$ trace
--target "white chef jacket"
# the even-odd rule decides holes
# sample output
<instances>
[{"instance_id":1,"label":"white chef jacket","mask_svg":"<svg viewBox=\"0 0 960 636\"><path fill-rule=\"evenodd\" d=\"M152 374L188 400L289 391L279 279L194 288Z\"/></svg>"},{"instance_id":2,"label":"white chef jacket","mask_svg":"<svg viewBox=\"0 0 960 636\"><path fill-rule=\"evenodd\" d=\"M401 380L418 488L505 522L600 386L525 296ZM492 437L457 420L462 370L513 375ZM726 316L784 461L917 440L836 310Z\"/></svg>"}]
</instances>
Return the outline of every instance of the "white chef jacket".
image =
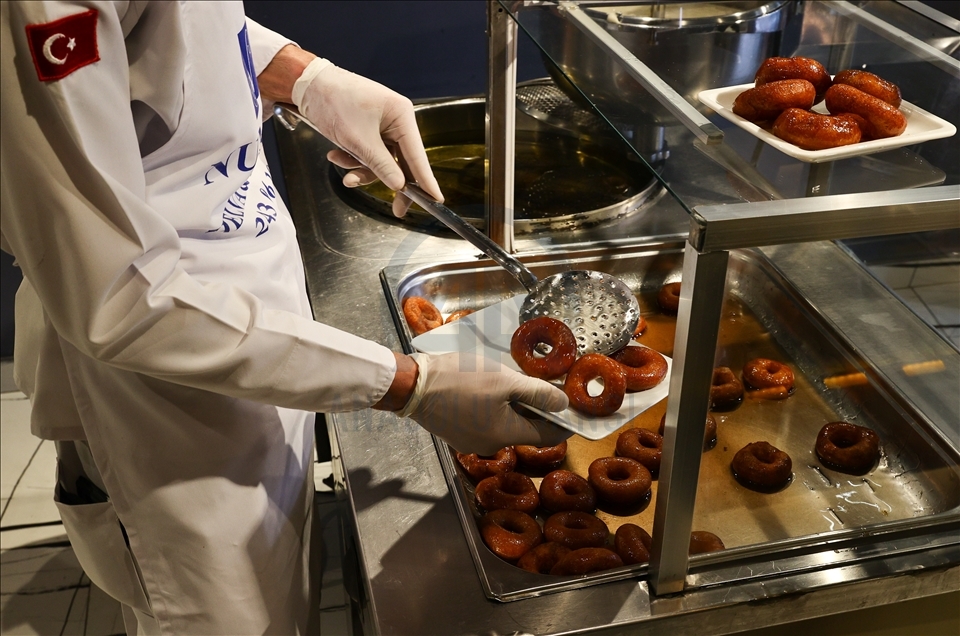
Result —
<instances>
[{"instance_id":1,"label":"white chef jacket","mask_svg":"<svg viewBox=\"0 0 960 636\"><path fill-rule=\"evenodd\" d=\"M84 355L110 365L179 384L286 407L325 412L368 407L385 394L396 368L391 352L380 346L304 318L302 280L291 280L297 250L288 216L279 198L260 195L273 186L247 167L266 168L259 145L260 122L237 40L244 23L240 7L216 3L74 2L27 3L4 6L2 249L13 254L43 308L48 327ZM99 8L97 31L100 59L55 82L38 82L24 39L24 24L48 22L90 7ZM285 40L247 20L255 72L260 72ZM54 431L61 427L80 432L58 406L56 418L40 410L33 431L47 438L77 439ZM168 128L169 142L141 159L137 132ZM17 354L19 380L39 396L44 387ZM58 358L43 339L41 365ZM258 205L274 206L279 222L269 220L273 211Z\"/></svg>"},{"instance_id":2,"label":"white chef jacket","mask_svg":"<svg viewBox=\"0 0 960 636\"><path fill-rule=\"evenodd\" d=\"M395 372L395 359L387 348L312 321L293 224L274 188L260 145L262 110L256 78L287 40L244 18L240 2L3 2L0 61L2 94L0 247L14 255L25 277L17 296L15 371L18 384L33 400L32 431L46 439L86 439L126 533L143 594L128 602L153 615L168 633L291 633L302 628L303 533L309 522L312 433L305 413L370 407L387 391ZM103 517L101 508L86 516Z\"/></svg>"}]
</instances>

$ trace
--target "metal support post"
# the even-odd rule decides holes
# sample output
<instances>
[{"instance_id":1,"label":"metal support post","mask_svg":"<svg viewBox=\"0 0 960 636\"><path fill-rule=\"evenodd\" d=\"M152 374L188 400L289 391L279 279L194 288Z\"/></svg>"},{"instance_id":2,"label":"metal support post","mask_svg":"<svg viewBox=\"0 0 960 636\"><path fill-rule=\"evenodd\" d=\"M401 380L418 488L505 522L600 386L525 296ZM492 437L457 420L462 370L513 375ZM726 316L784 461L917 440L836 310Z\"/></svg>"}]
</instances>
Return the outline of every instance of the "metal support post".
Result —
<instances>
[{"instance_id":1,"label":"metal support post","mask_svg":"<svg viewBox=\"0 0 960 636\"><path fill-rule=\"evenodd\" d=\"M513 252L514 176L515 142L517 25L498 0L488 0L487 6L488 28L488 57L485 131L487 160L485 173L486 181L486 223L488 236L508 252Z\"/></svg>"},{"instance_id":2,"label":"metal support post","mask_svg":"<svg viewBox=\"0 0 960 636\"><path fill-rule=\"evenodd\" d=\"M663 444L663 451L653 529L649 584L653 593L659 595L678 593L683 590L687 569L690 534L692 525L714 361L729 253L725 251L700 253L688 242L685 249L680 300L674 349L674 366L671 374Z\"/></svg>"}]
</instances>

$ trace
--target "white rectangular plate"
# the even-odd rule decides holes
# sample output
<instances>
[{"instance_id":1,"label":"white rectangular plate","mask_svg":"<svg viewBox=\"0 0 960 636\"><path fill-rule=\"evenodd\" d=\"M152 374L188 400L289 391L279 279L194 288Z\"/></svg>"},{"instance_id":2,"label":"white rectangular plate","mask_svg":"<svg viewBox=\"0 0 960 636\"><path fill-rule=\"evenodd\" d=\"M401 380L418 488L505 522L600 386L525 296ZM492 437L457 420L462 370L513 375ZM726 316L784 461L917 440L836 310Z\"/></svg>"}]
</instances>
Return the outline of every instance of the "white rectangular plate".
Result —
<instances>
[{"instance_id":1,"label":"white rectangular plate","mask_svg":"<svg viewBox=\"0 0 960 636\"><path fill-rule=\"evenodd\" d=\"M753 83L701 91L698 96L700 101L714 110L723 117L787 155L808 163L819 163L889 150L930 140L953 136L956 132L956 127L949 122L905 101L901 103L900 109L907 120L906 130L900 136L863 142L846 146L814 151L802 149L777 137L770 132L733 113L732 109L734 100L741 92L754 87ZM812 109L815 113L827 114L822 101Z\"/></svg>"},{"instance_id":2,"label":"white rectangular plate","mask_svg":"<svg viewBox=\"0 0 960 636\"><path fill-rule=\"evenodd\" d=\"M518 371L518 367L510 354L510 344L513 334L519 326L519 313L525 294L521 294L483 309L458 320L435 329L414 338L411 343L418 351L435 354L455 352L476 352ZM591 440L598 440L617 430L627 422L662 400L667 396L672 362L671 358L664 356L668 365L667 374L661 383L652 389L635 393L627 393L620 409L612 415L605 417L589 417L568 409L558 413L550 413L530 408L546 419ZM594 390L599 392L600 384L595 381Z\"/></svg>"}]
</instances>

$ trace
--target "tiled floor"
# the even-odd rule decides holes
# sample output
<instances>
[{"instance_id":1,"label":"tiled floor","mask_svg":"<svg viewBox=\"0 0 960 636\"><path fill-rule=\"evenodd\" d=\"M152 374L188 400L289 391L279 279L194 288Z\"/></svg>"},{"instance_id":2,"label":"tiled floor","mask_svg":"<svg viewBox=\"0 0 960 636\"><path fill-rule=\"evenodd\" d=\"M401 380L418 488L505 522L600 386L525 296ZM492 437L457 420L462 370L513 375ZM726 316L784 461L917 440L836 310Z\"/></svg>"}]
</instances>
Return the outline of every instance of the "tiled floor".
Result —
<instances>
[{"instance_id":1,"label":"tiled floor","mask_svg":"<svg viewBox=\"0 0 960 636\"><path fill-rule=\"evenodd\" d=\"M0 569L0 635L85 636L105 636L125 633L119 604L90 582L83 572L69 544L52 498L56 461L53 443L32 437L29 427L30 407L25 395L9 387L9 362L1 362L5 380L0 408ZM349 634L347 602L342 573L340 520L332 491L323 481L331 472L327 461L316 465L317 498L316 518L321 527L323 564L320 623L324 636Z\"/></svg>"},{"instance_id":2,"label":"tiled floor","mask_svg":"<svg viewBox=\"0 0 960 636\"><path fill-rule=\"evenodd\" d=\"M869 270L889 288L922 319L945 335L956 347L960 348L960 264L871 266Z\"/></svg>"},{"instance_id":3,"label":"tiled floor","mask_svg":"<svg viewBox=\"0 0 960 636\"><path fill-rule=\"evenodd\" d=\"M0 559L2 570L0 589L0 636L19 634L101 636L124 633L118 604L93 585L83 573L69 545L52 499L55 459L53 442L42 442L29 433L30 404L23 395L9 387L10 364L4 361L0 367L3 389L0 405ZM928 266L893 266L871 267L873 273L918 314L960 348L960 264ZM321 632L326 636L349 634L348 614L341 562L340 520L332 493L322 481L329 473L329 463L317 464L317 520L322 529L323 570L321 600Z\"/></svg>"}]
</instances>

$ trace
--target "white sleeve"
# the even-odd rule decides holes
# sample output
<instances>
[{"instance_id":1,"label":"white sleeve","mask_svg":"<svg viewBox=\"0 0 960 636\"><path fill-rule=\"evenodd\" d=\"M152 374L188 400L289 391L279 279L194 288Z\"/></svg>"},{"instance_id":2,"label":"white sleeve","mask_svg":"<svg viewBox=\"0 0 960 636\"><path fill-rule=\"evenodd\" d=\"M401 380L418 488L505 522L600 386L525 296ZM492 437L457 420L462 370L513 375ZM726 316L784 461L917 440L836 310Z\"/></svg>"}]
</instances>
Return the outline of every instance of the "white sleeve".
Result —
<instances>
[{"instance_id":1,"label":"white sleeve","mask_svg":"<svg viewBox=\"0 0 960 636\"><path fill-rule=\"evenodd\" d=\"M290 408L325 412L370 407L390 388L396 363L390 349L289 312L265 309L258 298L233 285L208 283L192 278L181 266L180 238L172 225L145 201L145 178L129 104L128 64L120 22L113 2L56 3L4 2L0 4L0 86L2 93L0 148L3 211L0 222L3 245L13 253L59 335L84 354L110 365L183 385ZM39 81L24 26L45 23L93 8L99 12L96 29L99 59L55 81Z\"/></svg>"},{"instance_id":2,"label":"white sleeve","mask_svg":"<svg viewBox=\"0 0 960 636\"><path fill-rule=\"evenodd\" d=\"M249 18L245 18L247 26L256 75L259 76L281 49L288 44L298 45L294 42L275 32L266 28ZM262 120L267 121L273 116L274 102L266 99L261 94L262 106Z\"/></svg>"},{"instance_id":3,"label":"white sleeve","mask_svg":"<svg viewBox=\"0 0 960 636\"><path fill-rule=\"evenodd\" d=\"M260 75L280 49L287 45L296 43L281 35L263 26L247 17L246 22L256 75Z\"/></svg>"}]
</instances>

